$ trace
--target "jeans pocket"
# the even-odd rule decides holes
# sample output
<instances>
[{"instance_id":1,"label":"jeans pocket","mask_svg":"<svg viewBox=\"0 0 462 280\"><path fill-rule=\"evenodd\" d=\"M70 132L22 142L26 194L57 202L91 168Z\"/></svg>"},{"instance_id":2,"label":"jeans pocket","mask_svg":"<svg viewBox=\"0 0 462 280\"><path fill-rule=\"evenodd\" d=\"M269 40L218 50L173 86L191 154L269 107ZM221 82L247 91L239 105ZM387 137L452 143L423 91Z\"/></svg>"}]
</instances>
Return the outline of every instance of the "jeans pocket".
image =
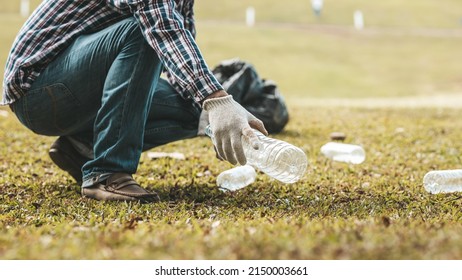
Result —
<instances>
[{"instance_id":1,"label":"jeans pocket","mask_svg":"<svg viewBox=\"0 0 462 280\"><path fill-rule=\"evenodd\" d=\"M73 129L79 117L80 102L64 84L58 83L28 91L20 100L22 104L17 113L19 120L35 133L46 135L62 135Z\"/></svg>"}]
</instances>

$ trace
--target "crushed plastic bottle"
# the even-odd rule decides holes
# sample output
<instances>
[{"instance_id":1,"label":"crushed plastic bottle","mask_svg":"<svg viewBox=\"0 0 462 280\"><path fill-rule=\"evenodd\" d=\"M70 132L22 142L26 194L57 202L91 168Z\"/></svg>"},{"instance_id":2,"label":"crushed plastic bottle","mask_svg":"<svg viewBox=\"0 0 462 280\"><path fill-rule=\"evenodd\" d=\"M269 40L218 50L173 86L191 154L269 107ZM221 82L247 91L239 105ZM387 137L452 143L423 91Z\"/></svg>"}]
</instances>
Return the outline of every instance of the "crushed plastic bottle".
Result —
<instances>
[{"instance_id":1,"label":"crushed plastic bottle","mask_svg":"<svg viewBox=\"0 0 462 280\"><path fill-rule=\"evenodd\" d=\"M217 185L223 189L227 191L235 191L245 187L251 184L255 181L257 175L255 170L252 166L248 165L239 166L225 171L219 174L217 178Z\"/></svg>"},{"instance_id":2,"label":"crushed plastic bottle","mask_svg":"<svg viewBox=\"0 0 462 280\"><path fill-rule=\"evenodd\" d=\"M427 173L424 177L423 181L424 187L429 193L435 194L440 193L444 193L457 192L462 191L462 170L441 170L431 171Z\"/></svg>"},{"instance_id":3,"label":"crushed plastic bottle","mask_svg":"<svg viewBox=\"0 0 462 280\"><path fill-rule=\"evenodd\" d=\"M360 146L356 145L348 144L333 142L329 142L321 147L321 153L325 156L335 161L350 163L354 164L358 164L362 163L365 159L365 153L364 149Z\"/></svg>"},{"instance_id":4,"label":"crushed plastic bottle","mask_svg":"<svg viewBox=\"0 0 462 280\"><path fill-rule=\"evenodd\" d=\"M285 183L293 183L298 181L303 175L306 170L308 163L306 155L301 149L286 142L268 137L259 132L260 131L253 129L260 141L260 146L258 150L254 149L251 144L246 141L244 137L242 142L245 156L247 160L247 164L252 166L260 170L273 178ZM214 140L210 125L205 128L205 133Z\"/></svg>"}]
</instances>

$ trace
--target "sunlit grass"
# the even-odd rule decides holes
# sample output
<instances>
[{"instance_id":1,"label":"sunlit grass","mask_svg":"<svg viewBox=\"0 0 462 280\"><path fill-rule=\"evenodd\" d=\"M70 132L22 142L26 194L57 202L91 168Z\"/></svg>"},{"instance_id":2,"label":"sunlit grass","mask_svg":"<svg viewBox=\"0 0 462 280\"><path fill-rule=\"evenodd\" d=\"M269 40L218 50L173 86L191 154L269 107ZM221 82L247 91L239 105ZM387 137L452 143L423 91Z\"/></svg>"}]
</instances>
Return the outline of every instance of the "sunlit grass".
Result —
<instances>
[{"instance_id":1,"label":"sunlit grass","mask_svg":"<svg viewBox=\"0 0 462 280\"><path fill-rule=\"evenodd\" d=\"M445 92L460 92L462 87L458 62L462 59L460 48L462 37L454 38L441 38L363 33L348 29L333 30L325 29L300 29L265 27L248 28L243 25L201 23L198 27L200 31L198 41L209 64L214 65L224 58L237 57L252 62L263 77L275 80L285 94L292 96L327 97L371 97L431 94Z\"/></svg>"},{"instance_id":2,"label":"sunlit grass","mask_svg":"<svg viewBox=\"0 0 462 280\"><path fill-rule=\"evenodd\" d=\"M48 159L46 152L53 139L34 135L22 127L13 116L3 117L0 122L0 199L0 257L4 259L239 259L461 259L462 253L460 198L459 194L433 195L426 193L422 185L422 177L429 170L459 168L461 164L460 132L462 128L458 110L313 108L290 104L291 121L283 133L273 136L299 146L307 153L310 164L307 172L300 182L290 185L284 185L260 173L256 182L237 193L221 193L214 184L216 176L231 166L216 159L209 139L202 138L180 141L157 149L168 152L176 151L186 154L186 161L166 159L150 160L144 154L136 179L151 190L159 193L162 202L146 205L127 203L104 203L81 198L76 185ZM346 142L363 145L367 154L367 160L359 166L332 162L321 155L318 149L329 140L329 133L339 130L347 134Z\"/></svg>"}]
</instances>

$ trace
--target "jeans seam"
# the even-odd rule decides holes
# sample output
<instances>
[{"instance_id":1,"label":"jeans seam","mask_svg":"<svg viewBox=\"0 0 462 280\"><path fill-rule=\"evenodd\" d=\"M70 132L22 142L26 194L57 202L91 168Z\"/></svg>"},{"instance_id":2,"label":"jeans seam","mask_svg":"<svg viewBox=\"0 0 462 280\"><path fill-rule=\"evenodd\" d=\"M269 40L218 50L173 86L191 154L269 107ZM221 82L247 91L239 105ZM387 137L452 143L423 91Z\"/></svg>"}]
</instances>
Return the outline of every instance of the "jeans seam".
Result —
<instances>
[{"instance_id":1,"label":"jeans seam","mask_svg":"<svg viewBox=\"0 0 462 280\"><path fill-rule=\"evenodd\" d=\"M52 101L51 103L53 107L52 109L53 115L53 119L54 125L58 131L65 132L65 130L62 130L58 124L57 121L57 113L56 102L54 94L50 91L50 87L43 88L49 96L51 101Z\"/></svg>"},{"instance_id":2,"label":"jeans seam","mask_svg":"<svg viewBox=\"0 0 462 280\"><path fill-rule=\"evenodd\" d=\"M186 108L182 106L176 106L177 103L173 102L163 102L155 101L157 102L153 102L152 105L160 105L164 107L169 107L173 108L178 109L178 108L187 112L193 115L197 114L197 112L200 116L200 112L197 111L199 110L195 110L194 107L191 106L191 108Z\"/></svg>"},{"instance_id":3,"label":"jeans seam","mask_svg":"<svg viewBox=\"0 0 462 280\"><path fill-rule=\"evenodd\" d=\"M25 122L27 123L27 127L28 127L33 131L35 132L32 126L32 123L31 123L29 114L28 109L27 95L23 97L24 99L24 101L22 105L22 108Z\"/></svg>"},{"instance_id":4,"label":"jeans seam","mask_svg":"<svg viewBox=\"0 0 462 280\"><path fill-rule=\"evenodd\" d=\"M127 108L126 109L127 92L130 92L130 90L133 84L133 80L136 71L133 71L131 77L130 75L129 84L127 90L124 96L123 106L122 117L121 115L122 120L123 120L126 114ZM137 69L140 63L142 57L145 52L145 48L143 43L143 46L139 52L138 51L138 56L134 69ZM119 133L118 131L119 139L121 134L122 131L121 126L122 128L121 122L119 122Z\"/></svg>"},{"instance_id":5,"label":"jeans seam","mask_svg":"<svg viewBox=\"0 0 462 280\"><path fill-rule=\"evenodd\" d=\"M133 85L133 80L136 71L133 71L132 74L129 79L129 84L123 96L122 105L122 112L119 117L117 123L117 133L113 134L115 135L117 134L118 135L110 140L114 139L115 140L120 139L122 132L122 119L123 121L127 110L126 106L127 102L127 94L130 90ZM138 53L136 64L134 65L134 69L136 69L140 63L142 57L145 52L145 48L144 45ZM108 171L106 170L101 172L105 173L104 172L108 173L112 173L114 171ZM106 150L103 154L103 158L107 155L107 151Z\"/></svg>"},{"instance_id":6,"label":"jeans seam","mask_svg":"<svg viewBox=\"0 0 462 280\"><path fill-rule=\"evenodd\" d=\"M173 129L180 129L181 131L182 127L183 126L177 125L175 126L167 126L169 127L156 128L145 130L145 133L148 134L152 132L158 132L165 131Z\"/></svg>"}]
</instances>

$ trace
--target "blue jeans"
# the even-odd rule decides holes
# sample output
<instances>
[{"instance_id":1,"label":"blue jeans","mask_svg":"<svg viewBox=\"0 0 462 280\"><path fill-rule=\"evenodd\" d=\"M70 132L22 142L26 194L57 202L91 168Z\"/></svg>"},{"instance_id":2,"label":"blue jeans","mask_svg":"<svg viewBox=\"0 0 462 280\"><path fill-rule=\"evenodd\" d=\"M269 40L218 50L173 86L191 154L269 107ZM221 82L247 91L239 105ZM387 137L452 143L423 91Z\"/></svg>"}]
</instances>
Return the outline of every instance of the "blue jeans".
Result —
<instances>
[{"instance_id":1,"label":"blue jeans","mask_svg":"<svg viewBox=\"0 0 462 280\"><path fill-rule=\"evenodd\" d=\"M132 19L126 19L96 33L80 36L50 64L46 68L32 85L31 89L11 106L21 123L38 134L53 136L69 136L82 142L93 145L94 157L83 166L83 187L88 186L90 182L96 183L109 174L119 172L132 174L136 172L142 151L167 143L196 136L200 109L193 105L193 100L185 100L164 80L160 79L162 64L154 50L146 43L136 22Z\"/></svg>"}]
</instances>

